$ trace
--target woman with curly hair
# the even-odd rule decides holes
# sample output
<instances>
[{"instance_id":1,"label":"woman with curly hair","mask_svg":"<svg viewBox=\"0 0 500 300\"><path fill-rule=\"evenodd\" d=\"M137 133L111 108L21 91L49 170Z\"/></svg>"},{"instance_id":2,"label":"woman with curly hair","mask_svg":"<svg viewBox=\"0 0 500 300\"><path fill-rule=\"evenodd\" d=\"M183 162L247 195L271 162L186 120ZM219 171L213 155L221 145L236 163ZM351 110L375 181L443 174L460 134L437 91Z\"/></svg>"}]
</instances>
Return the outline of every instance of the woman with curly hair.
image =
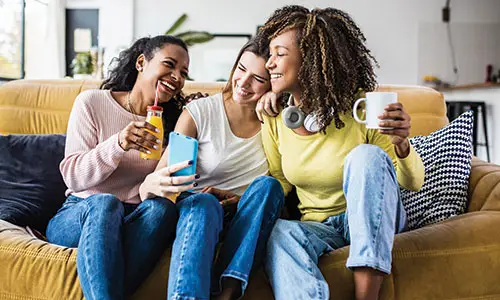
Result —
<instances>
[{"instance_id":1,"label":"woman with curly hair","mask_svg":"<svg viewBox=\"0 0 500 300\"><path fill-rule=\"evenodd\" d=\"M271 75L272 92L277 93L286 92L290 94L289 104L297 107L306 117L305 125L292 126L283 122L291 116L264 117L263 141L271 175L279 180L286 194L295 186L299 200L301 221L278 220L269 238L265 265L276 299L328 299L330 295L329 286L317 265L321 255L350 244L350 253L346 265L354 274L356 299L377 299L383 276L391 272L391 254L395 234L405 230L406 215L400 198L398 183L407 189L418 190L423 184L424 168L421 160L408 141L410 118L400 103L388 104L378 126L392 129L369 129L355 121L352 115L352 107L360 91L369 92L377 88L374 71L377 62L365 45L365 38L360 29L348 14L338 9L330 8L310 10L300 6L287 6L275 11L259 32L269 38L271 55L266 65ZM273 111L274 103L271 98L262 98L257 108L260 112Z\"/></svg>"},{"instance_id":2,"label":"woman with curly hair","mask_svg":"<svg viewBox=\"0 0 500 300\"><path fill-rule=\"evenodd\" d=\"M187 48L183 41L170 35L138 39L131 47L121 53L108 77L103 83L100 90L88 90L78 95L71 112L67 132L65 156L60 165L61 174L68 188L66 193L68 197L63 206L51 220L46 231L49 242L67 247L78 247L77 271L85 299L123 299L131 295L152 270L174 235L177 221L176 206L170 201L159 197L142 201L139 196L139 187L149 173L153 172L158 161L140 159L139 151L147 153L159 146L162 142L148 131L156 131L155 127L145 122L147 105L153 105L157 89L159 105L163 106L163 120L166 137L172 131L181 112L183 101L179 95L188 74L189 60ZM166 184L163 188L167 194L181 192L193 188L193 184L180 186ZM174 172L188 166L187 162L169 167ZM196 179L192 176L178 181L189 182Z\"/></svg>"}]
</instances>

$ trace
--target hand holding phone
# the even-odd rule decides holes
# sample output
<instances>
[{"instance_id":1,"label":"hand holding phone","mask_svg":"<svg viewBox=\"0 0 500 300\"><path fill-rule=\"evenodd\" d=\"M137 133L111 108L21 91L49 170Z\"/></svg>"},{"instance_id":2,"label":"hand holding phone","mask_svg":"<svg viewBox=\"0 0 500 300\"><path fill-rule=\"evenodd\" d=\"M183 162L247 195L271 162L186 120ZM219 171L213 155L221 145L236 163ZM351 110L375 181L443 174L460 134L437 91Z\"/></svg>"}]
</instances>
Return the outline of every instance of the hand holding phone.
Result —
<instances>
[{"instance_id":1,"label":"hand holding phone","mask_svg":"<svg viewBox=\"0 0 500 300\"><path fill-rule=\"evenodd\" d=\"M191 165L187 167L172 173L172 176L189 176L194 175L196 171L198 148L198 141L195 139L176 132L172 132L169 134L168 155L168 166L172 166L172 165L186 161L192 161ZM192 184L189 182L185 184Z\"/></svg>"}]
</instances>

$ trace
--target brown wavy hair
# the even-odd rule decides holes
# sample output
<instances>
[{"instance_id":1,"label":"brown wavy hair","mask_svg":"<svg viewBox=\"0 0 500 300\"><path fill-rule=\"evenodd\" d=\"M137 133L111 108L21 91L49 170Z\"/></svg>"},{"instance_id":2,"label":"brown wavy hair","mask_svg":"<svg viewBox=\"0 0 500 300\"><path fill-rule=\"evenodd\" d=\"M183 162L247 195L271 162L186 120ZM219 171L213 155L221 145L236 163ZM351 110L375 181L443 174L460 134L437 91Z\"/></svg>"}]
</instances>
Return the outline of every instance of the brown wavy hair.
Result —
<instances>
[{"instance_id":1,"label":"brown wavy hair","mask_svg":"<svg viewBox=\"0 0 500 300\"><path fill-rule=\"evenodd\" d=\"M361 30L347 13L335 8L314 9L310 10L302 6L292 5L277 9L260 29L259 34L269 41L288 30L296 30L296 38L298 47L302 57L302 63L298 75L299 85L302 91L300 108L317 116L322 132L326 132L326 128L334 119L336 128L341 129L345 124L339 119L339 114L351 112L353 104L360 90L366 92L373 91L377 85L374 67L378 67L378 63L365 44L366 40ZM331 108L335 109L332 116Z\"/></svg>"}]
</instances>

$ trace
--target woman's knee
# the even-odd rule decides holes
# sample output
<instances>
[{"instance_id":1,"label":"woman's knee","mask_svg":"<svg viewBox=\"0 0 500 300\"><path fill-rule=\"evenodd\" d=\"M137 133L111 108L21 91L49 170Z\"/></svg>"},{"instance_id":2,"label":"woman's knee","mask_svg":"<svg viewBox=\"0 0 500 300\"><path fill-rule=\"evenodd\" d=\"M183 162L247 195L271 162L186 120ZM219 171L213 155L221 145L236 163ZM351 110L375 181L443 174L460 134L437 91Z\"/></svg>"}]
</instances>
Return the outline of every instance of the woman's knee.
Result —
<instances>
[{"instance_id":1,"label":"woman's knee","mask_svg":"<svg viewBox=\"0 0 500 300\"><path fill-rule=\"evenodd\" d=\"M281 185L278 180L273 177L269 176L260 176L255 179L247 189L246 193L252 193L254 192L262 194L263 197L259 200L274 204L281 210L284 204L284 193ZM242 200L250 199L252 197L243 197Z\"/></svg>"},{"instance_id":2,"label":"woman's knee","mask_svg":"<svg viewBox=\"0 0 500 300\"><path fill-rule=\"evenodd\" d=\"M182 209L187 207L193 212L200 213L205 215L214 216L219 216L221 219L223 215L223 210L221 205L218 200L214 195L206 193L201 193L197 194L194 194L181 200L177 205Z\"/></svg>"},{"instance_id":3,"label":"woman's knee","mask_svg":"<svg viewBox=\"0 0 500 300\"><path fill-rule=\"evenodd\" d=\"M123 206L120 200L115 195L111 194L97 194L90 196L84 200L88 204L89 210L96 213L109 215L110 214L118 214L123 216L124 212Z\"/></svg>"},{"instance_id":4,"label":"woman's knee","mask_svg":"<svg viewBox=\"0 0 500 300\"><path fill-rule=\"evenodd\" d=\"M392 165L392 160L388 154L384 150L378 146L370 144L363 144L359 145L349 152L345 159L345 168L349 167L354 168L359 167L364 169L370 166L376 166L381 167L388 164Z\"/></svg>"},{"instance_id":5,"label":"woman's knee","mask_svg":"<svg viewBox=\"0 0 500 300\"><path fill-rule=\"evenodd\" d=\"M147 199L140 204L146 209L147 214L156 219L169 219L176 218L177 214L176 208L174 203L166 198L157 197L152 199Z\"/></svg>"}]
</instances>

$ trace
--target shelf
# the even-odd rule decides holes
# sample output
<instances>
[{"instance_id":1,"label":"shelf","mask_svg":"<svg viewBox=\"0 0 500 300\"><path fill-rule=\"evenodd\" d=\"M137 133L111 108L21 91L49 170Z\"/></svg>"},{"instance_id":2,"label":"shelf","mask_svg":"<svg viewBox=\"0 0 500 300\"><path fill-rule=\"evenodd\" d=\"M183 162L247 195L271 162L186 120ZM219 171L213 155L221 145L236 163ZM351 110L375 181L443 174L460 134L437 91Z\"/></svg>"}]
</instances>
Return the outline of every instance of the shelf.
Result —
<instances>
[{"instance_id":1,"label":"shelf","mask_svg":"<svg viewBox=\"0 0 500 300\"><path fill-rule=\"evenodd\" d=\"M460 85L452 87L444 88L436 88L436 90L441 91L445 91L464 90L478 89L491 88L500 88L500 83L479 83L475 84L470 84Z\"/></svg>"}]
</instances>

